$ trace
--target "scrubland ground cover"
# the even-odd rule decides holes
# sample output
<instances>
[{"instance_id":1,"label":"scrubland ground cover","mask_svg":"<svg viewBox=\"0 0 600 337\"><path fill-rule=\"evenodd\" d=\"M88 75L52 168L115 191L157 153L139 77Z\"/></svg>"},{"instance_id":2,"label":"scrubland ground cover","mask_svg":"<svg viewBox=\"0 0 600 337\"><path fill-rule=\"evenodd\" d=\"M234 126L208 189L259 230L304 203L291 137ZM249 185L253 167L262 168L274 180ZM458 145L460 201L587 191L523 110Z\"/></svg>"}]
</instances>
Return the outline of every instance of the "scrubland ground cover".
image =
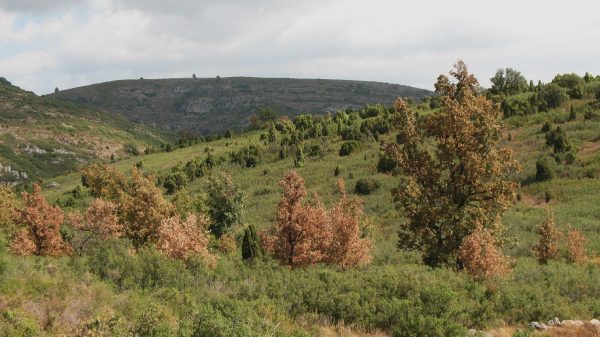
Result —
<instances>
[{"instance_id":1,"label":"scrubland ground cover","mask_svg":"<svg viewBox=\"0 0 600 337\"><path fill-rule=\"evenodd\" d=\"M3 232L0 259L0 335L15 336L65 335L91 336L330 336L337 330L358 335L425 336L464 336L469 328L484 330L500 326L526 326L527 322L562 318L590 319L600 317L600 262L596 255L600 250L600 114L594 92L586 91L596 79L584 80L582 96L559 78L551 85L516 84L517 91L495 84L485 95L501 107L507 127L498 137L499 147L509 147L522 169L507 180L521 184L512 207L508 207L498 224L502 231L479 234L509 258L510 273L488 278L469 273L464 258L434 266L424 263L420 250L399 250L399 230L411 222L404 208L396 208L391 191L408 173L383 151L382 144L402 143L397 122L398 109L377 106L320 117L305 115L294 119L264 120L263 128L165 152L135 156L83 174L78 172L53 178L60 186L42 191L49 202L60 206L64 212L83 211L97 198L121 205L114 212L124 225L118 234L90 241L83 250L58 258L36 255L23 257L15 255L8 229ZM360 229L360 238L370 241L368 256L348 266L328 257L334 246L317 238L331 235L337 218L344 218L349 229ZM298 259L284 260L268 246L250 249L266 235L293 233L297 239L285 241L315 247L321 256L287 254ZM358 196L362 202L360 221L354 221L354 211L333 213L344 198L337 185L342 177L349 197ZM416 115L416 123L443 110L437 97L418 103L407 102ZM289 195L303 195L303 202L295 203L281 196L287 186L298 186L298 179L278 184L292 170L302 177L306 190L291 188ZM66 243L76 244L82 229L65 221L59 232ZM139 189L161 195L136 208ZM212 214L211 218L185 225L188 214ZM144 208L160 207L154 219L143 216ZM327 228L301 226L306 223L326 224ZM289 230L272 231L275 223ZM183 231L192 235L169 235ZM345 143L349 151L341 153Z\"/></svg>"}]
</instances>

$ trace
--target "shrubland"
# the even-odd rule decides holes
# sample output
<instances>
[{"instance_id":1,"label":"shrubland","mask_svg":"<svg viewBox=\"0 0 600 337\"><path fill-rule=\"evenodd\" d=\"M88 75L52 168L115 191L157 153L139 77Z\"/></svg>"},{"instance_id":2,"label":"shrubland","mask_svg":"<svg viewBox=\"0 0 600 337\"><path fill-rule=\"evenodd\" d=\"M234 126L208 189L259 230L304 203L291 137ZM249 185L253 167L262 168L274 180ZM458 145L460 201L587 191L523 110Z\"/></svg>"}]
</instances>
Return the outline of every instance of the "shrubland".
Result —
<instances>
[{"instance_id":1,"label":"shrubland","mask_svg":"<svg viewBox=\"0 0 600 337\"><path fill-rule=\"evenodd\" d=\"M582 82L570 75L558 77L550 84L527 84L516 70L506 69L496 74L495 88L483 92L461 62L451 74L455 80L439 77L438 95L417 103L399 99L393 107L374 105L324 116L305 115L292 119L257 115L257 130L176 149L86 167L82 171L54 178L61 186L40 191L38 187L21 186L23 197L4 187L0 192L0 334L15 336L319 336L324 326L339 325L360 333L399 336L464 336L468 327L483 330L504 325L518 325L555 318L589 319L600 316L600 265L596 254L600 249L598 194L600 187L600 120L592 117L598 110L591 74ZM71 247L72 251L36 250L33 256L19 256L10 249L21 232L48 228L57 247ZM527 103L508 114L503 107L515 100ZM545 91L557 91L559 100L547 100ZM350 142L355 145L347 156L339 151ZM45 217L23 217L44 210Z\"/></svg>"}]
</instances>

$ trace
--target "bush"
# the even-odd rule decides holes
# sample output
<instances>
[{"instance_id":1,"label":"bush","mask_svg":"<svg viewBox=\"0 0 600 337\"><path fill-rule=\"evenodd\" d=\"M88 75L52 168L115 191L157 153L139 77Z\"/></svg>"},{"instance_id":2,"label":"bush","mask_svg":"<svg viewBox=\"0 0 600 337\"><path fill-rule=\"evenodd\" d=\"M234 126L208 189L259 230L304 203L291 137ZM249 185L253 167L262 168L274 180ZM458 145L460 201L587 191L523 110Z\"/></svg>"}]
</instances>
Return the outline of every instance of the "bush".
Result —
<instances>
[{"instance_id":1,"label":"bush","mask_svg":"<svg viewBox=\"0 0 600 337\"><path fill-rule=\"evenodd\" d=\"M229 175L220 175L209 180L207 202L208 212L211 220L210 231L218 238L225 233L232 227L243 222L244 216L244 197L243 193L239 187L235 185Z\"/></svg>"},{"instance_id":2,"label":"bush","mask_svg":"<svg viewBox=\"0 0 600 337\"><path fill-rule=\"evenodd\" d=\"M396 161L390 156L386 154L382 154L384 155L380 155L377 166L377 171L380 173L391 173L396 169L397 165Z\"/></svg>"},{"instance_id":3,"label":"bush","mask_svg":"<svg viewBox=\"0 0 600 337\"><path fill-rule=\"evenodd\" d=\"M556 108L566 101L569 97L565 89L553 83L551 83L542 87L539 93L539 98L541 105L542 110L546 110Z\"/></svg>"},{"instance_id":4,"label":"bush","mask_svg":"<svg viewBox=\"0 0 600 337\"><path fill-rule=\"evenodd\" d=\"M352 141L347 141L343 143L340 149L339 154L341 156L346 156L356 151L360 148L361 144L361 143L357 141L351 140Z\"/></svg>"},{"instance_id":5,"label":"bush","mask_svg":"<svg viewBox=\"0 0 600 337\"><path fill-rule=\"evenodd\" d=\"M170 173L165 177L163 181L163 185L166 189L168 194L173 194L182 188L185 187L188 181L188 177L185 172L180 171Z\"/></svg>"},{"instance_id":6,"label":"bush","mask_svg":"<svg viewBox=\"0 0 600 337\"><path fill-rule=\"evenodd\" d=\"M568 74L556 75L552 82L563 88L565 88L569 97L575 99L582 99L585 92L585 82L579 75L572 73L574 74Z\"/></svg>"},{"instance_id":7,"label":"bush","mask_svg":"<svg viewBox=\"0 0 600 337\"><path fill-rule=\"evenodd\" d=\"M536 163L536 171L535 180L539 182L550 180L554 178L556 174L554 170L550 165L547 159L543 158L544 159L539 159Z\"/></svg>"},{"instance_id":8,"label":"bush","mask_svg":"<svg viewBox=\"0 0 600 337\"><path fill-rule=\"evenodd\" d=\"M366 195L370 194L379 189L381 185L379 181L373 178L360 178L356 183L355 188L355 192L359 194Z\"/></svg>"},{"instance_id":9,"label":"bush","mask_svg":"<svg viewBox=\"0 0 600 337\"><path fill-rule=\"evenodd\" d=\"M126 143L125 145L124 143L122 150L127 154L131 156L137 156L141 154L141 153L137 147L132 143Z\"/></svg>"}]
</instances>

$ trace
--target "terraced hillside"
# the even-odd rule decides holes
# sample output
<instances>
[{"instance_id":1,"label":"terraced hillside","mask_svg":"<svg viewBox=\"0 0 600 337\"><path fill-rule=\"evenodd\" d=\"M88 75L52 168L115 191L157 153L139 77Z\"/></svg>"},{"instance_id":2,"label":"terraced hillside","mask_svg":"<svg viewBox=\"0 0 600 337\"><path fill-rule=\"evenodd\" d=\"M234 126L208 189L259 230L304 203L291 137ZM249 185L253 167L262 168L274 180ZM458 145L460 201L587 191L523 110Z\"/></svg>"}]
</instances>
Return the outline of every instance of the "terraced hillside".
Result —
<instances>
[{"instance_id":1,"label":"terraced hillside","mask_svg":"<svg viewBox=\"0 0 600 337\"><path fill-rule=\"evenodd\" d=\"M269 107L282 114L292 116L302 113L315 113L319 114L352 108L360 108L369 103L381 103L388 104L398 97L408 97L419 100L425 96L431 95L431 91L395 84L341 80L266 78L231 77L231 78L166 79L152 80L147 79L114 81L61 91L50 96L57 97L98 107L123 116L133 121L151 125L160 125L174 130L189 129L205 135L224 132L227 128L240 129L248 126L250 116L262 108Z\"/></svg>"},{"instance_id":2,"label":"terraced hillside","mask_svg":"<svg viewBox=\"0 0 600 337\"><path fill-rule=\"evenodd\" d=\"M159 131L129 122L117 116L113 116L95 109L90 109L74 103L53 98L41 97L12 85L4 79L0 83L0 183L16 183L27 180L50 177L68 172L95 159L101 158L120 157L124 155L123 145L129 144L141 150L152 145L156 146L170 139Z\"/></svg>"}]
</instances>

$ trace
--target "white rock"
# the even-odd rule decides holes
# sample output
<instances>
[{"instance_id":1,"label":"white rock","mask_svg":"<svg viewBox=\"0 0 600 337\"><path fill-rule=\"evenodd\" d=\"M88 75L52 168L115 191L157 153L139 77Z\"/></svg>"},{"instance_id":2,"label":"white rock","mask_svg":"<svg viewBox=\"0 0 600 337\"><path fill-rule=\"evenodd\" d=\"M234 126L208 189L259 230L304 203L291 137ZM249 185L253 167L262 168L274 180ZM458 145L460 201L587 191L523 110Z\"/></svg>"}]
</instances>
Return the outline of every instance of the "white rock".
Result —
<instances>
[{"instance_id":1,"label":"white rock","mask_svg":"<svg viewBox=\"0 0 600 337\"><path fill-rule=\"evenodd\" d=\"M545 324L537 322L531 322L529 325L530 328L537 330L547 330L548 328L549 327Z\"/></svg>"},{"instance_id":2,"label":"white rock","mask_svg":"<svg viewBox=\"0 0 600 337\"><path fill-rule=\"evenodd\" d=\"M549 321L548 322L548 326L559 326L561 325L561 321L556 317L555 318Z\"/></svg>"},{"instance_id":3,"label":"white rock","mask_svg":"<svg viewBox=\"0 0 600 337\"><path fill-rule=\"evenodd\" d=\"M590 320L590 324L595 325L600 325L600 320L595 319L591 319L593 320Z\"/></svg>"}]
</instances>

